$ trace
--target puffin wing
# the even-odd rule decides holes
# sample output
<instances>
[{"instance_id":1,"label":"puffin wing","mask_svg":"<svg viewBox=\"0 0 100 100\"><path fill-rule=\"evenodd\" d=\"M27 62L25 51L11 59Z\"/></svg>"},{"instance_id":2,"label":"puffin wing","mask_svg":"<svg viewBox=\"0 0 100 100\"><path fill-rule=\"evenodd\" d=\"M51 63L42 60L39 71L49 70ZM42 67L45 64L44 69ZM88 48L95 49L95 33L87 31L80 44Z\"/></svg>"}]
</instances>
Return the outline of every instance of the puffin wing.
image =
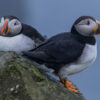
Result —
<instances>
[{"instance_id":1,"label":"puffin wing","mask_svg":"<svg viewBox=\"0 0 100 100\"><path fill-rule=\"evenodd\" d=\"M69 34L65 33L63 34L62 34L55 36L51 38L47 41L42 44L36 48L31 52L24 52L24 55L27 56L32 59L38 62L39 61L43 62L44 63L58 63L62 64L60 63L64 64L72 62L78 59L81 55L84 48L84 44L83 44L79 42L72 36Z\"/></svg>"},{"instance_id":2,"label":"puffin wing","mask_svg":"<svg viewBox=\"0 0 100 100\"><path fill-rule=\"evenodd\" d=\"M44 41L45 39L45 37L44 37L34 28L28 25L24 24L22 24L23 27L22 32L23 34L31 38L37 42L40 41Z\"/></svg>"}]
</instances>

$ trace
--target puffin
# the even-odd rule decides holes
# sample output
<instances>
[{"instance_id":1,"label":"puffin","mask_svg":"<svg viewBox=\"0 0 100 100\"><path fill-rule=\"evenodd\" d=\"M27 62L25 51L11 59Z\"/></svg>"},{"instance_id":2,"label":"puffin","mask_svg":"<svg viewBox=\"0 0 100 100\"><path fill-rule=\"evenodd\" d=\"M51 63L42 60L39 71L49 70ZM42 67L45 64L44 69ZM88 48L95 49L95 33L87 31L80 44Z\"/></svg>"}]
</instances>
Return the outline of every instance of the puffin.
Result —
<instances>
[{"instance_id":1,"label":"puffin","mask_svg":"<svg viewBox=\"0 0 100 100\"><path fill-rule=\"evenodd\" d=\"M37 30L29 25L22 23L21 22L16 16L4 16L1 18L0 27L0 51L13 51L19 53L23 52L24 51L28 51L34 48L45 40L45 37L40 34Z\"/></svg>"},{"instance_id":2,"label":"puffin","mask_svg":"<svg viewBox=\"0 0 100 100\"><path fill-rule=\"evenodd\" d=\"M97 55L97 45L96 40L94 35L99 35L100 33L100 22L94 19L93 17L89 16L81 16L76 20L72 26L71 30L70 32L66 32L58 34L52 37L45 41L40 45L31 51L27 52L23 52L23 55L36 62L40 64L44 64L49 68L55 69L53 73L58 76L60 81L67 89L72 91L76 93L80 93L73 84L69 81L68 80L68 76L71 75L78 73L82 71L92 64L96 59Z\"/></svg>"}]
</instances>

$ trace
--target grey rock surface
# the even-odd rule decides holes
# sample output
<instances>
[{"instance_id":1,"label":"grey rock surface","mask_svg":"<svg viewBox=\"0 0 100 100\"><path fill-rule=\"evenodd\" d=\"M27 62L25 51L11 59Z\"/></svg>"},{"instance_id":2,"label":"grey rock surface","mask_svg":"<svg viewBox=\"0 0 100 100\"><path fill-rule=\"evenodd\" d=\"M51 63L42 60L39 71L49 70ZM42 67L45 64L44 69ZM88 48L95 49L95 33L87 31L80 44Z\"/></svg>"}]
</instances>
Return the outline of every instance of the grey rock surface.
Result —
<instances>
[{"instance_id":1,"label":"grey rock surface","mask_svg":"<svg viewBox=\"0 0 100 100\"><path fill-rule=\"evenodd\" d=\"M10 52L0 52L0 100L85 100L82 94L76 94L73 92L68 90L63 87L58 85L54 82L50 80L45 76L39 72L39 71L31 62L26 59L25 59L14 53Z\"/></svg>"}]
</instances>

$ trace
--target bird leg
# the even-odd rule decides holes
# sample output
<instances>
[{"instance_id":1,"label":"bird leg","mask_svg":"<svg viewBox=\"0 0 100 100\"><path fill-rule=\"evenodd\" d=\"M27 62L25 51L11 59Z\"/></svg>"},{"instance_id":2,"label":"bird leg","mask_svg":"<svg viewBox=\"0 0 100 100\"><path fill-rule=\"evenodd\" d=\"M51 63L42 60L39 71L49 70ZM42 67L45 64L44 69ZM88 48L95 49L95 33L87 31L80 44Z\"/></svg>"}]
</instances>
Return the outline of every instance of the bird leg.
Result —
<instances>
[{"instance_id":1,"label":"bird leg","mask_svg":"<svg viewBox=\"0 0 100 100\"><path fill-rule=\"evenodd\" d=\"M71 83L71 82L66 79L60 79L63 84L64 84L65 88L67 88L67 89L72 91L76 93L80 93L76 88L76 86Z\"/></svg>"}]
</instances>

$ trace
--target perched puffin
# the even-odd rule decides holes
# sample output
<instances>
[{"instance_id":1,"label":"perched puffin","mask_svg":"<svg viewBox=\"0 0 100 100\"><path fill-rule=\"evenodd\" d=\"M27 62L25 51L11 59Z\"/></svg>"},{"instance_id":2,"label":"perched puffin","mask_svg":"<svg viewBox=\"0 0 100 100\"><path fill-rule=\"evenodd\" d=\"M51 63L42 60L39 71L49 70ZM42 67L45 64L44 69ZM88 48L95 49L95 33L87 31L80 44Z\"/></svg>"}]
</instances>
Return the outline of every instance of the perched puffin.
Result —
<instances>
[{"instance_id":1,"label":"perched puffin","mask_svg":"<svg viewBox=\"0 0 100 100\"><path fill-rule=\"evenodd\" d=\"M80 93L72 83L68 81L67 77L70 75L83 71L85 69L95 61L97 54L97 46L96 41L94 35L99 35L100 33L100 22L95 20L93 17L89 16L81 16L76 20L71 29L71 32L68 32L62 33L52 37L40 45L31 52L24 52L24 55L33 60L41 64L45 64L48 67L54 69L54 73L58 76L59 76L59 78L66 88L73 91L77 93Z\"/></svg>"},{"instance_id":2,"label":"perched puffin","mask_svg":"<svg viewBox=\"0 0 100 100\"><path fill-rule=\"evenodd\" d=\"M14 51L19 53L23 51L27 51L32 49L36 47L35 46L39 44L45 40L45 38L34 28L28 25L21 23L19 19L17 17L13 16L5 16L1 18L0 27L0 51Z\"/></svg>"}]
</instances>

